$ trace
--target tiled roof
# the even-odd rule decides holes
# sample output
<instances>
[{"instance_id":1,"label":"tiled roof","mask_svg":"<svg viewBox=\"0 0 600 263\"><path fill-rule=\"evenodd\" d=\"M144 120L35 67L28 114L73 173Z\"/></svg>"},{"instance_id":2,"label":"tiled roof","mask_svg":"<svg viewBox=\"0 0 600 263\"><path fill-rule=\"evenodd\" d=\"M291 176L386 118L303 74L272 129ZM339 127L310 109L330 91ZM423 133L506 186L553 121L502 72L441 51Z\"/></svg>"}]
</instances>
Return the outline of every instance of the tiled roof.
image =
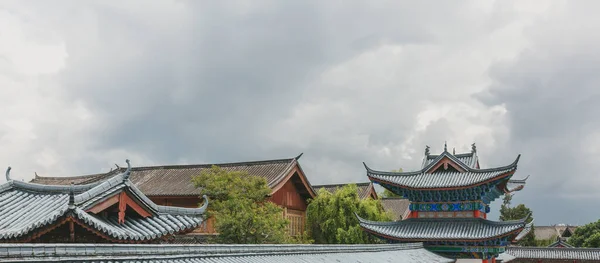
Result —
<instances>
[{"instance_id":1,"label":"tiled roof","mask_svg":"<svg viewBox=\"0 0 600 263\"><path fill-rule=\"evenodd\" d=\"M569 244L562 240L563 239L558 238L555 242L547 246L548 247L554 248L556 247L561 248L559 247L568 248L573 248L573 246Z\"/></svg>"},{"instance_id":2,"label":"tiled roof","mask_svg":"<svg viewBox=\"0 0 600 263\"><path fill-rule=\"evenodd\" d=\"M281 262L299 263L312 262L318 263L359 262L365 263L374 262L425 262L429 263L448 262L454 262L454 260L442 257L426 250L421 243L411 244L357 245L206 245L131 245L119 244L115 245L97 244L0 244L0 261L7 262L16 261L20 262L25 261L98 262L194 262L202 263L207 262L220 263Z\"/></svg>"},{"instance_id":3,"label":"tiled roof","mask_svg":"<svg viewBox=\"0 0 600 263\"><path fill-rule=\"evenodd\" d=\"M525 220L497 222L479 218L410 218L405 220L394 222L378 222L365 220L359 217L360 224L363 229L373 234L391 239L402 241L422 241L465 240L487 240L511 234L517 234L527 227Z\"/></svg>"},{"instance_id":4,"label":"tiled roof","mask_svg":"<svg viewBox=\"0 0 600 263\"><path fill-rule=\"evenodd\" d=\"M535 238L535 239L542 240L556 239L558 237L562 237L566 230L567 229L569 229L569 231L574 232L577 228L577 226L556 225L548 226L538 226L536 225L534 230Z\"/></svg>"},{"instance_id":5,"label":"tiled roof","mask_svg":"<svg viewBox=\"0 0 600 263\"><path fill-rule=\"evenodd\" d=\"M478 158L475 151L470 153L457 154L453 154L458 160L469 167L473 168L477 168ZM432 164L440 155L427 155L423 164L423 167L426 167L428 165Z\"/></svg>"},{"instance_id":6,"label":"tiled roof","mask_svg":"<svg viewBox=\"0 0 600 263\"><path fill-rule=\"evenodd\" d=\"M199 191L191 182L192 177L198 175L204 170L209 169L214 165L228 171L245 171L250 175L264 177L267 181L268 185L272 188L279 184L298 163L299 156L294 158L271 160L248 162L213 164L179 165L136 167L131 168L131 180L142 192L148 196L198 196ZM104 180L124 171L126 169L121 167L105 174L97 174L81 176L67 177L44 177L36 176L32 181L33 183L55 185L67 185L73 182L76 184L86 184Z\"/></svg>"},{"instance_id":7,"label":"tiled roof","mask_svg":"<svg viewBox=\"0 0 600 263\"><path fill-rule=\"evenodd\" d=\"M583 260L591 260L600 261L600 249L596 248L559 248L537 247L507 247L505 253L508 254L517 259L537 259L544 260L542 259Z\"/></svg>"},{"instance_id":8,"label":"tiled roof","mask_svg":"<svg viewBox=\"0 0 600 263\"><path fill-rule=\"evenodd\" d=\"M560 235L555 227L556 226L538 226L536 225L534 229L535 239L544 240L555 239Z\"/></svg>"},{"instance_id":9,"label":"tiled roof","mask_svg":"<svg viewBox=\"0 0 600 263\"><path fill-rule=\"evenodd\" d=\"M421 189L446 188L467 187L488 181L498 179L509 174L516 170L520 154L512 164L501 167L485 169L480 169L472 168L459 161L451 154L444 152L435 159L435 161L424 167L421 170L412 172L392 172L378 171L371 169L365 164L367 175L371 181L392 185L404 188ZM461 168L466 172L444 171L437 171L429 174L428 170L444 157L448 157L459 164L463 164Z\"/></svg>"},{"instance_id":10,"label":"tiled roof","mask_svg":"<svg viewBox=\"0 0 600 263\"><path fill-rule=\"evenodd\" d=\"M410 213L409 206L410 202L408 199L400 198L382 198L381 201L385 211L390 212L394 221L402 220L402 219L408 217L406 216Z\"/></svg>"},{"instance_id":11,"label":"tiled roof","mask_svg":"<svg viewBox=\"0 0 600 263\"><path fill-rule=\"evenodd\" d=\"M53 224L63 219L70 218L116 240L137 240L144 241L153 240L166 235L180 232L191 231L203 222L203 216L206 208L207 202L200 208L181 208L156 205L129 181L128 170L100 183L76 186L57 186L33 184L10 180L7 172L8 182L0 186L0 240L19 240L25 238L34 231ZM124 224L119 224L116 215L109 215L105 217L86 212L87 209L124 191L135 197L135 202L142 206L153 215L145 218L126 214Z\"/></svg>"},{"instance_id":12,"label":"tiled roof","mask_svg":"<svg viewBox=\"0 0 600 263\"><path fill-rule=\"evenodd\" d=\"M360 199L364 199L370 196L371 192L374 191L373 187L371 182L367 182L365 183L354 183L357 187L358 195ZM313 185L313 189L316 191L319 191L319 189L323 188L327 191L331 193L334 193L337 189L342 188L349 184L330 184L328 185Z\"/></svg>"}]
</instances>

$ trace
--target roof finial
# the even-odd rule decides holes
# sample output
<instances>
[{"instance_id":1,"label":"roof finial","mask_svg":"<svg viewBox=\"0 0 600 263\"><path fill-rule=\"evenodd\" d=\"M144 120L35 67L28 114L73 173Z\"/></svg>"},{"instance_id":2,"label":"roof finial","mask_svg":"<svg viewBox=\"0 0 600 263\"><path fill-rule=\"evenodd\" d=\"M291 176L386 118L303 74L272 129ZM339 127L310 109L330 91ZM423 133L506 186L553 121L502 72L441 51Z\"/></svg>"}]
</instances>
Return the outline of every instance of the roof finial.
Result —
<instances>
[{"instance_id":1,"label":"roof finial","mask_svg":"<svg viewBox=\"0 0 600 263\"><path fill-rule=\"evenodd\" d=\"M69 192L69 206L75 205L74 204L74 182L72 181L70 185Z\"/></svg>"},{"instance_id":2,"label":"roof finial","mask_svg":"<svg viewBox=\"0 0 600 263\"><path fill-rule=\"evenodd\" d=\"M475 153L476 151L476 144L474 143L470 146L472 146L472 153Z\"/></svg>"},{"instance_id":3,"label":"roof finial","mask_svg":"<svg viewBox=\"0 0 600 263\"><path fill-rule=\"evenodd\" d=\"M454 146L453 149L453 155L456 155Z\"/></svg>"},{"instance_id":4,"label":"roof finial","mask_svg":"<svg viewBox=\"0 0 600 263\"><path fill-rule=\"evenodd\" d=\"M430 154L430 146L426 145L425 150L425 156L429 156Z\"/></svg>"},{"instance_id":5,"label":"roof finial","mask_svg":"<svg viewBox=\"0 0 600 263\"><path fill-rule=\"evenodd\" d=\"M12 180L10 178L10 172L12 168L9 166L6 171L6 180L8 181Z\"/></svg>"},{"instance_id":6,"label":"roof finial","mask_svg":"<svg viewBox=\"0 0 600 263\"><path fill-rule=\"evenodd\" d=\"M447 143L445 140L444 147L444 152L447 152Z\"/></svg>"},{"instance_id":7,"label":"roof finial","mask_svg":"<svg viewBox=\"0 0 600 263\"><path fill-rule=\"evenodd\" d=\"M127 168L124 174L123 179L126 180L129 178L131 170L131 167L129 159L126 159L127 167Z\"/></svg>"}]
</instances>

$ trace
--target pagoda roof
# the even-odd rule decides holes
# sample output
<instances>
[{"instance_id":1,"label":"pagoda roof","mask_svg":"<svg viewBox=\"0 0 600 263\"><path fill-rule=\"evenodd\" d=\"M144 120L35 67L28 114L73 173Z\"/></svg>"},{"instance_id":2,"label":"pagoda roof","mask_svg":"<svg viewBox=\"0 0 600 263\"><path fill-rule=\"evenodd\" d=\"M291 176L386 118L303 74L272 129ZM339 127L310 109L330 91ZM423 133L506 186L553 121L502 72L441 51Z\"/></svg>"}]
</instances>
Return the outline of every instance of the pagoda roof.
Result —
<instances>
[{"instance_id":1,"label":"pagoda roof","mask_svg":"<svg viewBox=\"0 0 600 263\"><path fill-rule=\"evenodd\" d=\"M439 155L431 162L423 167L421 170L409 172L389 172L373 170L363 163L367 171L367 175L371 181L391 185L398 187L419 190L431 190L446 189L467 188L504 178L510 177L517 168L517 164L521 155L518 155L514 162L508 165L494 168L483 169L473 168L459 160L456 156L446 151ZM447 158L455 164L464 171L438 169L433 172L430 170L445 158ZM513 182L522 186L506 190L520 190L525 181L520 181Z\"/></svg>"},{"instance_id":2,"label":"pagoda roof","mask_svg":"<svg viewBox=\"0 0 600 263\"><path fill-rule=\"evenodd\" d=\"M532 223L527 223L525 218L521 220L509 221L491 221L480 218L410 218L405 220L393 222L380 222L365 220L357 216L361 227L365 230L377 236L392 240L416 242L427 241L472 241L489 240L511 235L515 236L517 241L527 233L520 235L520 233L531 228Z\"/></svg>"},{"instance_id":3,"label":"pagoda roof","mask_svg":"<svg viewBox=\"0 0 600 263\"><path fill-rule=\"evenodd\" d=\"M438 255L425 249L421 243L411 243L409 244L380 244L358 245L323 245L279 244L275 245L263 244L258 245L252 244L234 245L212 244L195 245L145 244L6 244L0 244L0 262L44 262L48 261L73 262L163 262L232 263L275 262L303 263L308 262L322 263L355 262L369 262L450 263L456 260Z\"/></svg>"},{"instance_id":4,"label":"pagoda roof","mask_svg":"<svg viewBox=\"0 0 600 263\"><path fill-rule=\"evenodd\" d=\"M130 169L114 176L102 182L96 182L91 184L64 186L35 184L11 180L9 173L10 168L6 172L7 183L0 185L0 240L23 240L40 231L60 225L69 219L105 238L118 242L154 240L170 234L190 231L199 226L202 222L208 202L206 198L202 208L182 208L157 205L144 195L129 179ZM124 214L124 222L119 222L119 218L115 212L101 216L89 211L99 205L103 204L112 205L104 202L112 198L118 198L120 194L124 194L134 202L132 210L137 211L142 210L145 216L140 216L129 213Z\"/></svg>"}]
</instances>

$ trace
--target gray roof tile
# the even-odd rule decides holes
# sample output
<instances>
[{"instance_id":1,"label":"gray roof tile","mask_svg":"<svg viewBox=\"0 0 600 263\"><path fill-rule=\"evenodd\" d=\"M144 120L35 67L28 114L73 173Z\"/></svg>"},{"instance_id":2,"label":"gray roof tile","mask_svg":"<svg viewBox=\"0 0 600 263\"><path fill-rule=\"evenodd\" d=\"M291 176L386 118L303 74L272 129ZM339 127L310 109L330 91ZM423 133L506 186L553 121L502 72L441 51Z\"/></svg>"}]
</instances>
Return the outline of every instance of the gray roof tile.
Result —
<instances>
[{"instance_id":1,"label":"gray roof tile","mask_svg":"<svg viewBox=\"0 0 600 263\"><path fill-rule=\"evenodd\" d=\"M85 262L196 262L200 263L209 262L219 263L280 262L302 263L309 262L323 263L336 262L360 262L364 263L375 262L429 262L433 263L442 262L454 262L454 260L442 257L426 250L419 242L411 244L357 245L207 245L118 245L94 244L92 248L82 244L0 244L0 261L51 261L55 260ZM30 252L34 249L40 249L51 252L38 254Z\"/></svg>"},{"instance_id":2,"label":"gray roof tile","mask_svg":"<svg viewBox=\"0 0 600 263\"><path fill-rule=\"evenodd\" d=\"M515 258L520 259L551 259L574 260L589 260L600 261L600 248L560 248L538 247L507 247L505 253L510 255Z\"/></svg>"},{"instance_id":3,"label":"gray roof tile","mask_svg":"<svg viewBox=\"0 0 600 263\"><path fill-rule=\"evenodd\" d=\"M0 187L0 236L0 240L11 240L23 238L35 230L54 223L60 218L74 216L81 222L115 239L122 240L152 240L166 235L194 229L203 222L203 216L208 203L206 199L202 208L181 208L162 206L157 205L149 199L122 174L118 174L105 181L81 186L61 186L43 185L20 182L11 180ZM146 218L125 216L125 224L119 224L116 213L105 218L84 211L91 207L122 191L126 191L134 196L141 205L145 207L154 214ZM85 191L74 196L74 203L70 205L70 197L71 187L80 191Z\"/></svg>"},{"instance_id":4,"label":"gray roof tile","mask_svg":"<svg viewBox=\"0 0 600 263\"><path fill-rule=\"evenodd\" d=\"M245 171L250 175L264 177L270 187L276 186L288 173L297 163L299 156L294 158L261 161L230 163L210 164L174 165L139 167L133 167L131 170L130 180L147 196L198 196L199 191L191 182L192 177L198 175L204 170L209 169L214 165L219 167L228 171ZM125 168L121 167L110 172L106 173L81 176L63 177L43 177L37 176L31 181L32 183L48 185L67 185L72 182L77 185L82 184L98 183L125 171Z\"/></svg>"},{"instance_id":5,"label":"gray roof tile","mask_svg":"<svg viewBox=\"0 0 600 263\"><path fill-rule=\"evenodd\" d=\"M516 170L520 154L515 161L509 165L501 167L486 169L477 169L469 167L463 167L467 172L455 172L437 171L433 173L428 173L429 165L418 171L410 172L393 172L377 171L370 168L365 164L367 175L371 181L403 187L417 189L445 188L466 187L505 176ZM440 158L439 156L436 160Z\"/></svg>"},{"instance_id":6,"label":"gray roof tile","mask_svg":"<svg viewBox=\"0 0 600 263\"><path fill-rule=\"evenodd\" d=\"M427 218L410 218L402 221L392 222L378 222L365 220L359 217L360 224L363 229L376 235L384 236L391 239L411 241L430 241L453 240L486 240L512 233L516 234L522 231L526 226L525 220L499 222L491 221L479 218L453 218L449 219Z\"/></svg>"},{"instance_id":7,"label":"gray roof tile","mask_svg":"<svg viewBox=\"0 0 600 263\"><path fill-rule=\"evenodd\" d=\"M467 166L472 168L476 168L478 163L478 158L476 152L470 152L472 153L454 154L453 155L457 160L461 162ZM423 168L427 166L432 164L440 155L427 155L423 164Z\"/></svg>"}]
</instances>

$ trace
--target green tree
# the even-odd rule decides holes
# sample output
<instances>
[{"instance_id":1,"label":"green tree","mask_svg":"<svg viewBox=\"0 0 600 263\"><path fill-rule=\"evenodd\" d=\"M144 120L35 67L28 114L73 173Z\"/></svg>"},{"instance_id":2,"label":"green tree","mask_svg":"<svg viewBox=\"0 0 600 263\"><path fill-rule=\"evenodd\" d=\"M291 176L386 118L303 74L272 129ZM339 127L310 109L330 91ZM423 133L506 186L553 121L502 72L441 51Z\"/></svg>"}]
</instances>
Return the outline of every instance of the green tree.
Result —
<instances>
[{"instance_id":1,"label":"green tree","mask_svg":"<svg viewBox=\"0 0 600 263\"><path fill-rule=\"evenodd\" d=\"M391 221L391 216L385 212L380 200L374 200L370 198L362 199L358 198L357 188L355 184L349 184L338 190L332 194L324 189L320 189L316 198L311 200L307 208L307 229L309 234L315 243L326 244L352 244L375 243L379 241L362 230L354 213L356 213L363 218L376 221Z\"/></svg>"},{"instance_id":2,"label":"green tree","mask_svg":"<svg viewBox=\"0 0 600 263\"><path fill-rule=\"evenodd\" d=\"M512 194L506 194L503 200L503 204L501 205L500 212L500 221L517 220L522 219L531 214L532 214L531 210L524 205L525 204L520 204L515 207L511 207ZM534 233L535 230L533 225L531 231L523 238L518 242L519 245L524 246L536 246L535 234ZM532 216L527 219L528 223L532 221L533 217Z\"/></svg>"},{"instance_id":3,"label":"green tree","mask_svg":"<svg viewBox=\"0 0 600 263\"><path fill-rule=\"evenodd\" d=\"M287 227L288 221L282 217L282 208L268 201L267 198L271 191L263 177L249 176L246 172L234 171L230 172L215 166L192 178L193 185L200 189L200 195L205 194L210 198L208 216L215 216L215 228L219 234L217 238L220 243L247 244L282 243L288 242Z\"/></svg>"},{"instance_id":4,"label":"green tree","mask_svg":"<svg viewBox=\"0 0 600 263\"><path fill-rule=\"evenodd\" d=\"M574 232L572 236L568 239L568 243L576 247L596 248L600 248L600 220L587 224L583 226L578 227Z\"/></svg>"}]
</instances>

